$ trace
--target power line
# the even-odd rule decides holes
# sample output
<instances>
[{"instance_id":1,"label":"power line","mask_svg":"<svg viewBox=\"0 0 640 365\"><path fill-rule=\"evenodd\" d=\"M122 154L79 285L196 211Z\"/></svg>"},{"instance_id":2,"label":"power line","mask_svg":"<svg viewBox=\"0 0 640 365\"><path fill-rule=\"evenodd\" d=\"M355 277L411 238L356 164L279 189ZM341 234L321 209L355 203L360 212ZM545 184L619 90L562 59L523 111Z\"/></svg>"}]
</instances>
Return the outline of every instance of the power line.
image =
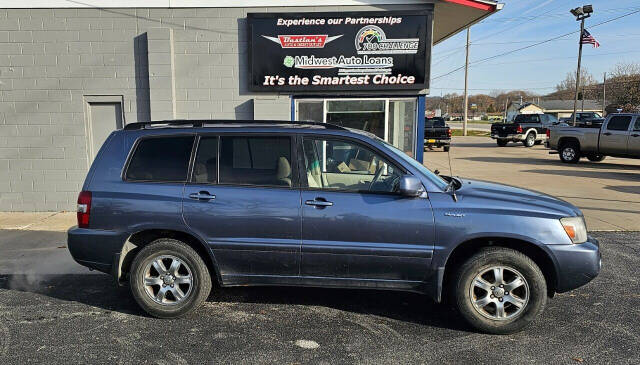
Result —
<instances>
[{"instance_id":1,"label":"power line","mask_svg":"<svg viewBox=\"0 0 640 365\"><path fill-rule=\"evenodd\" d=\"M492 59L504 56L550 42L554 40L562 38L572 34L579 33L579 31L573 31L560 35L529 45L508 51L495 55L483 58L479 60L471 62L470 65L480 63ZM607 20L585 28L590 29L619 19L628 16L635 14L640 12L640 9ZM465 66L463 65L442 75L436 76L430 80L435 80L439 78L447 76L464 68Z\"/></svg>"}]
</instances>

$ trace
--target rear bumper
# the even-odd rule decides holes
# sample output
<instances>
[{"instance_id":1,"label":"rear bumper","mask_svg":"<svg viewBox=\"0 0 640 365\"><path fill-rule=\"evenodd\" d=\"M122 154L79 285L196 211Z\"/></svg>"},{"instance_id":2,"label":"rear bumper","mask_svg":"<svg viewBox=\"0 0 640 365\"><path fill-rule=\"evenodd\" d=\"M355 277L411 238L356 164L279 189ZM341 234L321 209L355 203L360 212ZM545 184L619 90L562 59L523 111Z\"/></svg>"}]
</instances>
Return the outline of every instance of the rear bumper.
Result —
<instances>
[{"instance_id":1,"label":"rear bumper","mask_svg":"<svg viewBox=\"0 0 640 365\"><path fill-rule=\"evenodd\" d=\"M424 145L427 146L432 145L441 146L450 145L451 139L449 138L433 138L425 137L424 140Z\"/></svg>"},{"instance_id":2,"label":"rear bumper","mask_svg":"<svg viewBox=\"0 0 640 365\"><path fill-rule=\"evenodd\" d=\"M594 279L599 273L601 269L601 257L598 240L588 235L588 241L582 244L560 245L547 245L556 259L557 279L556 292L562 293L582 286Z\"/></svg>"},{"instance_id":3,"label":"rear bumper","mask_svg":"<svg viewBox=\"0 0 640 365\"><path fill-rule=\"evenodd\" d=\"M494 139L506 140L513 141L523 141L525 138L526 137L522 134L510 134L502 136L501 136L497 134L491 134L491 138Z\"/></svg>"},{"instance_id":4,"label":"rear bumper","mask_svg":"<svg viewBox=\"0 0 640 365\"><path fill-rule=\"evenodd\" d=\"M104 230L78 228L76 225L68 230L67 246L70 253L74 260L83 266L103 272L108 273L112 272L114 257L120 253L124 243L128 237L127 233Z\"/></svg>"}]
</instances>

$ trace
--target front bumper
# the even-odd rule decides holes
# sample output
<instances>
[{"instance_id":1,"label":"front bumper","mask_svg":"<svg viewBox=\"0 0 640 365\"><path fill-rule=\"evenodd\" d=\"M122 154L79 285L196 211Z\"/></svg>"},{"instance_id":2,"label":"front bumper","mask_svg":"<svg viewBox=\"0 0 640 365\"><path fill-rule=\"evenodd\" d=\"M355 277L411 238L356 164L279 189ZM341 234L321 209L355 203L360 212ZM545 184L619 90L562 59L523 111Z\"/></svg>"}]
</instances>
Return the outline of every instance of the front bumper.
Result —
<instances>
[{"instance_id":1,"label":"front bumper","mask_svg":"<svg viewBox=\"0 0 640 365\"><path fill-rule=\"evenodd\" d=\"M555 259L557 276L556 291L560 293L575 289L586 284L595 278L599 273L601 269L601 256L598 240L588 235L587 241L581 244L559 245L548 245Z\"/></svg>"}]
</instances>

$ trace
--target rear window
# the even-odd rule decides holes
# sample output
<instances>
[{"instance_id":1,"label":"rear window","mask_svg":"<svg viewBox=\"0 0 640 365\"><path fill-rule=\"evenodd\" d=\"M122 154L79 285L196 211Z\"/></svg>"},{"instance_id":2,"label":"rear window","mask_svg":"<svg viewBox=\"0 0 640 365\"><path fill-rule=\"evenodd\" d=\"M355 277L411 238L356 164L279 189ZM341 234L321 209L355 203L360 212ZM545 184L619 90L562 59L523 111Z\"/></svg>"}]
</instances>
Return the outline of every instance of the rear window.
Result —
<instances>
[{"instance_id":1,"label":"rear window","mask_svg":"<svg viewBox=\"0 0 640 365\"><path fill-rule=\"evenodd\" d=\"M221 147L220 152L220 162L219 183L224 184L252 185L261 186L292 186L291 137L270 137L222 136L220 140Z\"/></svg>"},{"instance_id":2,"label":"rear window","mask_svg":"<svg viewBox=\"0 0 640 365\"><path fill-rule=\"evenodd\" d=\"M165 182L182 182L186 181L190 157L194 139L194 136L182 136L178 137L157 137L144 139L139 142L128 166L125 176L127 180L142 181Z\"/></svg>"},{"instance_id":3,"label":"rear window","mask_svg":"<svg viewBox=\"0 0 640 365\"><path fill-rule=\"evenodd\" d=\"M425 124L426 127L443 127L445 126L445 122L444 119L440 118L427 118Z\"/></svg>"},{"instance_id":4,"label":"rear window","mask_svg":"<svg viewBox=\"0 0 640 365\"><path fill-rule=\"evenodd\" d=\"M540 120L538 115L536 114L520 114L515 117L515 118L514 122L519 123L536 123Z\"/></svg>"}]
</instances>

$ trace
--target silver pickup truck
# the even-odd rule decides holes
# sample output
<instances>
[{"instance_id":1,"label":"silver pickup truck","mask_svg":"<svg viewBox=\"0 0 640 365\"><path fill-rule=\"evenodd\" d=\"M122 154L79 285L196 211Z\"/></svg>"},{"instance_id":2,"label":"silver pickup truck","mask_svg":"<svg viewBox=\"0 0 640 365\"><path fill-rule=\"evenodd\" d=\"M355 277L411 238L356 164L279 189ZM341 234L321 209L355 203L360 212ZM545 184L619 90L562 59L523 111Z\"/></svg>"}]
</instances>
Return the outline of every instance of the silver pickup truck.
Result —
<instances>
[{"instance_id":1,"label":"silver pickup truck","mask_svg":"<svg viewBox=\"0 0 640 365\"><path fill-rule=\"evenodd\" d=\"M634 158L640 158L640 114L624 113L620 114L609 114L599 129L595 128L560 126L550 127L548 131L547 147L558 152L561 160L566 163L577 163L581 157L585 157L594 162L602 161L607 156Z\"/></svg>"}]
</instances>

